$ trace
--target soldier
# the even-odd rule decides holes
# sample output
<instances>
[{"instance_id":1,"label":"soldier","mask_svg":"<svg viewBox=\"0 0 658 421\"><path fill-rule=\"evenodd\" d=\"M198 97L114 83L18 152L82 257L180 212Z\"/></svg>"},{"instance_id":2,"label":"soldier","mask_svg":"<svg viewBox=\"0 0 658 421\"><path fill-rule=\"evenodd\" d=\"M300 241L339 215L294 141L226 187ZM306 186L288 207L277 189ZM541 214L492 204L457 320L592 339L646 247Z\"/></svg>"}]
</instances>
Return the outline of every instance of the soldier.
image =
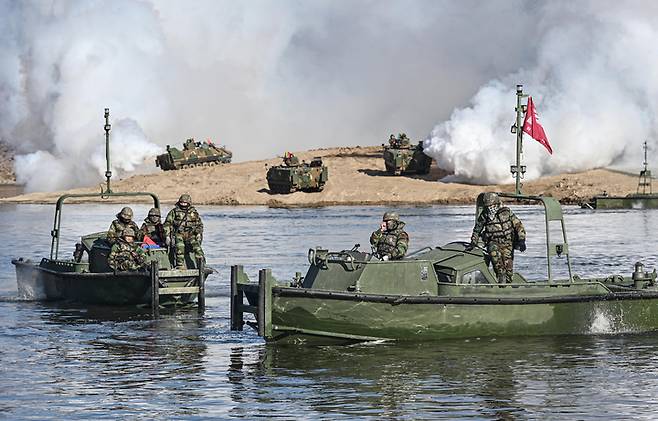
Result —
<instances>
[{"instance_id":1,"label":"soldier","mask_svg":"<svg viewBox=\"0 0 658 421\"><path fill-rule=\"evenodd\" d=\"M299 158L294 155L294 154L290 152L286 152L283 159L286 166L295 166L299 165Z\"/></svg>"},{"instance_id":2,"label":"soldier","mask_svg":"<svg viewBox=\"0 0 658 421\"><path fill-rule=\"evenodd\" d=\"M151 208L140 229L140 235L143 239L146 235L156 243L161 246L165 245L165 234L164 227L161 221L161 213L159 208Z\"/></svg>"},{"instance_id":3,"label":"soldier","mask_svg":"<svg viewBox=\"0 0 658 421\"><path fill-rule=\"evenodd\" d=\"M146 264L146 254L144 250L134 242L136 233L138 233L128 226L121 234L121 236L113 246L108 256L108 263L110 267L116 271L135 271L144 268Z\"/></svg>"},{"instance_id":4,"label":"soldier","mask_svg":"<svg viewBox=\"0 0 658 421\"><path fill-rule=\"evenodd\" d=\"M165 238L166 244L170 245L173 237L175 248L176 264L177 268L185 268L185 254L188 248L194 252L196 259L200 258L205 259L203 251L201 247L203 232L203 224L198 213L191 203L191 198L189 194L182 194L174 208L168 214L164 222Z\"/></svg>"},{"instance_id":5,"label":"soldier","mask_svg":"<svg viewBox=\"0 0 658 421\"><path fill-rule=\"evenodd\" d=\"M383 220L379 229L371 234L370 242L377 256L384 260L395 260L403 258L406 253L408 248L409 236L404 230L405 223L401 221L397 213L393 212L386 212L383 217Z\"/></svg>"},{"instance_id":6,"label":"soldier","mask_svg":"<svg viewBox=\"0 0 658 421\"><path fill-rule=\"evenodd\" d=\"M400 133L398 137L398 147L410 146L410 140L407 136L406 133Z\"/></svg>"},{"instance_id":7,"label":"soldier","mask_svg":"<svg viewBox=\"0 0 658 421\"><path fill-rule=\"evenodd\" d=\"M390 147L395 148L397 145L397 140L394 135L395 134L391 134L388 141L390 146Z\"/></svg>"},{"instance_id":8,"label":"soldier","mask_svg":"<svg viewBox=\"0 0 658 421\"><path fill-rule=\"evenodd\" d=\"M477 220L472 233L471 243L466 250L471 250L478 245L479 239L484 242L488 255L488 259L492 264L499 283L508 283L512 281L513 269L514 247L523 253L526 249L526 233L520 219L507 207L502 207L500 198L496 193L486 192L483 197L483 204L485 208Z\"/></svg>"},{"instance_id":9,"label":"soldier","mask_svg":"<svg viewBox=\"0 0 658 421\"><path fill-rule=\"evenodd\" d=\"M111 244L115 244L118 240L119 237L124 230L129 227L133 229L135 233L139 233L139 229L136 223L132 220L133 216L133 210L129 207L124 207L116 216L117 218L111 224L108 230L107 235L107 241ZM141 240L141 237L138 239Z\"/></svg>"}]
</instances>

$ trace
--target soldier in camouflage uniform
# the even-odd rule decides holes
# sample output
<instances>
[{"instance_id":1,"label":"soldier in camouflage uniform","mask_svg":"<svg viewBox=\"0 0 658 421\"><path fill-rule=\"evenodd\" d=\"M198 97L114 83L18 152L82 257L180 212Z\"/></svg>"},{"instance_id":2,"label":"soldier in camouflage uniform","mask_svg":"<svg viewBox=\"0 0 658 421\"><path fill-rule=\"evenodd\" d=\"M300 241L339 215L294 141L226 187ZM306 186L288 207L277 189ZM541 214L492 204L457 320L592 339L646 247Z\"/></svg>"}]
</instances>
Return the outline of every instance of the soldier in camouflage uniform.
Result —
<instances>
[{"instance_id":1,"label":"soldier in camouflage uniform","mask_svg":"<svg viewBox=\"0 0 658 421\"><path fill-rule=\"evenodd\" d=\"M175 246L176 264L177 268L185 268L185 251L192 250L195 255L195 260L199 258L205 259L201 246L203 234L203 224L197 210L191 205L191 198L189 194L182 194L174 208L168 214L165 220L164 226L167 245L170 245L173 236Z\"/></svg>"},{"instance_id":2,"label":"soldier in camouflage uniform","mask_svg":"<svg viewBox=\"0 0 658 421\"><path fill-rule=\"evenodd\" d=\"M397 213L393 212L386 212L383 217L383 221L379 229L371 234L370 242L377 256L384 260L395 260L403 258L406 253L408 248L409 236L404 230L405 223L401 221Z\"/></svg>"},{"instance_id":3,"label":"soldier in camouflage uniform","mask_svg":"<svg viewBox=\"0 0 658 421\"><path fill-rule=\"evenodd\" d=\"M110 267L116 271L135 271L144 268L146 264L146 253L141 247L134 242L137 232L129 227L124 230L117 242L113 245L108 257L108 263Z\"/></svg>"},{"instance_id":4,"label":"soldier in camouflage uniform","mask_svg":"<svg viewBox=\"0 0 658 421\"><path fill-rule=\"evenodd\" d=\"M118 240L122 232L128 227L134 230L135 233L139 233L139 229L136 223L132 220L133 216L133 210L129 207L124 207L116 216L117 218L111 224L108 230L107 235L107 241L111 244L115 244ZM141 237L137 239L141 241Z\"/></svg>"},{"instance_id":5,"label":"soldier in camouflage uniform","mask_svg":"<svg viewBox=\"0 0 658 421\"><path fill-rule=\"evenodd\" d=\"M298 166L299 164L299 158L294 155L294 154L290 152L285 152L283 160L285 165L290 167L293 166Z\"/></svg>"},{"instance_id":6,"label":"soldier in camouflage uniform","mask_svg":"<svg viewBox=\"0 0 658 421\"><path fill-rule=\"evenodd\" d=\"M477 246L480 239L484 242L488 255L488 259L492 264L499 283L508 283L512 281L514 252L515 248L522 252L526 251L526 233L522 223L516 215L507 207L501 207L501 201L497 194L488 192L484 194L483 201L485 208L477 220L471 238L471 245L466 249L471 249Z\"/></svg>"},{"instance_id":7,"label":"soldier in camouflage uniform","mask_svg":"<svg viewBox=\"0 0 658 421\"><path fill-rule=\"evenodd\" d=\"M165 235L164 226L161 221L161 214L159 208L151 208L140 229L140 235L143 239L146 235L156 243L161 246L165 245L166 241L165 240L166 236Z\"/></svg>"}]
</instances>

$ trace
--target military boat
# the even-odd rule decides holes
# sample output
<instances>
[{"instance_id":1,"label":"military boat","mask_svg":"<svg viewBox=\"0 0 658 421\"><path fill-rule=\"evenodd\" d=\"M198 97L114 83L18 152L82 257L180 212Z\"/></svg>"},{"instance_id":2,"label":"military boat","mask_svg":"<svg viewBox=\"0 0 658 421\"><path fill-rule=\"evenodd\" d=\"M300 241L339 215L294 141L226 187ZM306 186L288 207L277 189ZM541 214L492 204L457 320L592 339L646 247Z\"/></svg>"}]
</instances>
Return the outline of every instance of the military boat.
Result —
<instances>
[{"instance_id":1,"label":"military boat","mask_svg":"<svg viewBox=\"0 0 658 421\"><path fill-rule=\"evenodd\" d=\"M167 249L158 247L146 249L148 266L144 270L120 272L112 270L108 264L108 257L111 247L107 240L105 231L84 235L76 246L75 259L60 258L59 252L62 212L65 202L70 199L101 200L121 198L132 199L142 197L151 198L154 207L159 209L160 201L153 192L112 192L110 181L112 175L109 160L109 109L105 109L105 127L107 169L106 174L106 188L99 193L79 194L65 194L56 201L51 243L50 255L37 262L22 258L11 260L15 266L19 295L24 298L36 300L62 300L85 304L128 306L150 306L156 316L161 306L175 306L197 302L199 311L203 311L205 304L205 279L213 270L206 268L202 260L196 262L188 255L188 269L177 270L172 267Z\"/></svg>"},{"instance_id":2,"label":"military boat","mask_svg":"<svg viewBox=\"0 0 658 421\"><path fill-rule=\"evenodd\" d=\"M231 274L231 329L242 330L246 314L254 314L254 321L248 321L267 342L320 344L338 342L384 340L412 341L501 336L588 334L603 318L611 331L638 332L658 329L658 288L655 268L651 273L639 262L625 274L617 274L604 277L582 277L572 273L569 247L561 206L554 198L500 193L501 197L518 203L539 205L544 209L547 279L529 282L522 273L514 273L512 283L499 283L488 264L486 250L468 248L469 243L453 242L437 247L426 247L397 260L383 261L357 249L334 251L318 248L308 250L309 267L303 278L299 272L291 282L278 282L268 269L261 269L257 283L251 282L241 266L233 266ZM568 275L563 279L555 279L557 264ZM478 199L477 214L482 211L482 194Z\"/></svg>"},{"instance_id":3,"label":"military boat","mask_svg":"<svg viewBox=\"0 0 658 421\"><path fill-rule=\"evenodd\" d=\"M652 190L652 172L648 169L647 152L647 142L645 141L643 145L644 149L644 157L643 168L639 174L638 184L636 192L623 196L611 196L605 193L593 197L591 201L587 202L581 204L581 208L592 209L654 209L658 208L658 194L654 194Z\"/></svg>"}]
</instances>

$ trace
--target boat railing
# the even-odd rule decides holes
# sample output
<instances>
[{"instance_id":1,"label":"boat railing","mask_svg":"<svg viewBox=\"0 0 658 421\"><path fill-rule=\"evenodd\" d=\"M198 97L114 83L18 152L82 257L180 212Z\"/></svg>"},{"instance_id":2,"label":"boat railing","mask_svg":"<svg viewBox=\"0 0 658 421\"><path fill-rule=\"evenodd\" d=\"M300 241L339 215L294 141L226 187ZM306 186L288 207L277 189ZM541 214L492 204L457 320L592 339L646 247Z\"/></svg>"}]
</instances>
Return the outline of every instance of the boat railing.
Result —
<instances>
[{"instance_id":1,"label":"boat railing","mask_svg":"<svg viewBox=\"0 0 658 421\"><path fill-rule=\"evenodd\" d=\"M156 194L149 192L122 192L102 191L98 193L66 194L59 197L56 203L53 227L51 234L52 237L50 255L50 259L56 260L58 257L59 246L61 227L62 209L66 200L70 199L99 198L105 200L109 198L122 197L150 197L153 202L153 207L159 209L160 207L160 201Z\"/></svg>"}]
</instances>

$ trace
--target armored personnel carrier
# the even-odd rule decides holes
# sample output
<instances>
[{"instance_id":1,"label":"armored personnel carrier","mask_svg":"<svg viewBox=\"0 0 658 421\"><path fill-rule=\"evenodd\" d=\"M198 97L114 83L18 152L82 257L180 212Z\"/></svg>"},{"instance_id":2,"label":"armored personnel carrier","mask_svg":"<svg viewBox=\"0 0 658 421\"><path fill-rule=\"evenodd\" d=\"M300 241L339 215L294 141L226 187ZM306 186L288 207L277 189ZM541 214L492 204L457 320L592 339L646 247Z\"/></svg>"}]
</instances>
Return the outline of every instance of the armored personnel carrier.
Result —
<instances>
[{"instance_id":1,"label":"armored personnel carrier","mask_svg":"<svg viewBox=\"0 0 658 421\"><path fill-rule=\"evenodd\" d=\"M396 139L392 133L389 139L389 144L384 146L384 151L383 155L387 172L394 175L409 174L425 174L429 173L432 159L423 152L423 148L421 142L413 146L405 133L400 133Z\"/></svg>"},{"instance_id":2,"label":"armored personnel carrier","mask_svg":"<svg viewBox=\"0 0 658 421\"><path fill-rule=\"evenodd\" d=\"M156 165L165 171L183 169L201 166L211 166L218 165L222 163L230 163L232 158L232 152L223 147L217 146L209 140L202 142L197 142L192 138L185 140L182 151L167 144L167 152L156 157Z\"/></svg>"},{"instance_id":3,"label":"armored personnel carrier","mask_svg":"<svg viewBox=\"0 0 658 421\"><path fill-rule=\"evenodd\" d=\"M310 163L302 162L292 153L286 152L283 158L283 165L274 166L269 168L266 176L269 188L272 193L278 193L285 194L297 191L322 191L328 179L328 168L323 165L321 158L317 157L313 158Z\"/></svg>"}]
</instances>

